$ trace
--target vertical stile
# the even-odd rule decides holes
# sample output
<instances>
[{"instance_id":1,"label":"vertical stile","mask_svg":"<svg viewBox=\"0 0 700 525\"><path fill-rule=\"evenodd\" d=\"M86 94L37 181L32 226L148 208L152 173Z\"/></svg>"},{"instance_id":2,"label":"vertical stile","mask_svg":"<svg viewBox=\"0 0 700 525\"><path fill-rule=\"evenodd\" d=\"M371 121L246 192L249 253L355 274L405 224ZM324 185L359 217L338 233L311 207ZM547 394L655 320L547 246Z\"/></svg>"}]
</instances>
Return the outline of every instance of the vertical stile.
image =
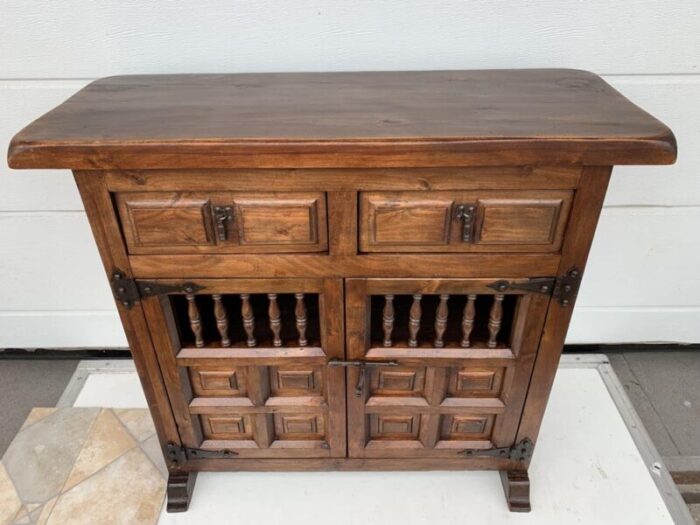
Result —
<instances>
[{"instance_id":1,"label":"vertical stile","mask_svg":"<svg viewBox=\"0 0 700 525\"><path fill-rule=\"evenodd\" d=\"M308 343L306 338L307 316L303 293L296 293L295 295L296 301L295 314L297 333L298 331L298 343L300 347L307 346Z\"/></svg>"},{"instance_id":2,"label":"vertical stile","mask_svg":"<svg viewBox=\"0 0 700 525\"><path fill-rule=\"evenodd\" d=\"M248 347L256 347L256 340L254 336L254 317L249 294L240 294L241 302L241 312L243 323L247 338L246 342Z\"/></svg>"},{"instance_id":3,"label":"vertical stile","mask_svg":"<svg viewBox=\"0 0 700 525\"><path fill-rule=\"evenodd\" d=\"M392 333L394 326L394 304L393 306L394 295L385 295L384 297L385 301L383 311L383 330L384 334L383 347L392 347Z\"/></svg>"},{"instance_id":4,"label":"vertical stile","mask_svg":"<svg viewBox=\"0 0 700 525\"><path fill-rule=\"evenodd\" d=\"M267 294L269 301L268 313L269 317L270 328L273 334L273 346L278 347L282 346L282 342L280 336L281 326L280 311L277 300L277 294Z\"/></svg>"},{"instance_id":5,"label":"vertical stile","mask_svg":"<svg viewBox=\"0 0 700 525\"><path fill-rule=\"evenodd\" d=\"M461 346L466 348L470 346L470 338L474 323L475 313L475 301L477 296L473 294L467 295L467 302L463 311L462 324L462 337Z\"/></svg>"},{"instance_id":6,"label":"vertical stile","mask_svg":"<svg viewBox=\"0 0 700 525\"><path fill-rule=\"evenodd\" d=\"M418 345L417 336L420 329L420 324L422 312L421 309L421 304L422 294L414 294L412 303L409 314L409 341L408 343L410 347L415 347Z\"/></svg>"},{"instance_id":7,"label":"vertical stile","mask_svg":"<svg viewBox=\"0 0 700 525\"><path fill-rule=\"evenodd\" d=\"M203 341L201 320L199 310L196 303L194 294L187 294L186 296L188 303L188 315L191 329L195 337L195 343L196 347L200 348L204 346L204 341Z\"/></svg>"},{"instance_id":8,"label":"vertical stile","mask_svg":"<svg viewBox=\"0 0 700 525\"><path fill-rule=\"evenodd\" d=\"M489 333L488 348L494 348L497 346L497 337L500 330L503 310L502 307L504 296L503 294L498 294L494 296L494 300L490 312L488 326Z\"/></svg>"},{"instance_id":9,"label":"vertical stile","mask_svg":"<svg viewBox=\"0 0 700 525\"><path fill-rule=\"evenodd\" d=\"M440 348L444 347L444 343L443 338L447 325L448 311L448 307L447 303L449 298L449 294L441 294L439 303L436 312L435 323L434 327L435 331L435 336L434 345L436 348Z\"/></svg>"},{"instance_id":10,"label":"vertical stile","mask_svg":"<svg viewBox=\"0 0 700 525\"><path fill-rule=\"evenodd\" d=\"M222 347L231 347L231 342L228 335L229 324L226 311L222 301L222 296L219 294L212 295L214 303L214 313L218 330L221 338Z\"/></svg>"}]
</instances>

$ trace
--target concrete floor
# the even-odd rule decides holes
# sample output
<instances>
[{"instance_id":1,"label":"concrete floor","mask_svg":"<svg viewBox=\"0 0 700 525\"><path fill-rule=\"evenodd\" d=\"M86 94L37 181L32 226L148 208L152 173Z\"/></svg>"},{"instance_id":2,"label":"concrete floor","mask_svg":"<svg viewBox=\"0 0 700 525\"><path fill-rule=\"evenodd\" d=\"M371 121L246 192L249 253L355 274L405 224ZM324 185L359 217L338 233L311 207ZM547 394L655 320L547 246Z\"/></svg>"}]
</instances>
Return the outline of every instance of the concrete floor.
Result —
<instances>
[{"instance_id":1,"label":"concrete floor","mask_svg":"<svg viewBox=\"0 0 700 525\"><path fill-rule=\"evenodd\" d=\"M78 360L14 360L0 359L0 421L0 457L1 457L27 417L33 407L50 407L55 406L69 381L78 364Z\"/></svg>"}]
</instances>

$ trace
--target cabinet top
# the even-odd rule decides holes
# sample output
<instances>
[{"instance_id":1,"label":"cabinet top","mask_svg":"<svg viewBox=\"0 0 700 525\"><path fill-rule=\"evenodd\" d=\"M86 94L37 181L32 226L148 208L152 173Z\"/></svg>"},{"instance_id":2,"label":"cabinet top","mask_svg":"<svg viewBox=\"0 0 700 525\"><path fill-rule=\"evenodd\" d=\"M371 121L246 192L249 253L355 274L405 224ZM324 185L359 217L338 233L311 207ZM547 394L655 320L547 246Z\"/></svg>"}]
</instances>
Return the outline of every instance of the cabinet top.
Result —
<instances>
[{"instance_id":1,"label":"cabinet top","mask_svg":"<svg viewBox=\"0 0 700 525\"><path fill-rule=\"evenodd\" d=\"M117 76L97 80L17 134L9 147L8 164L14 168L127 169L262 167L382 167L541 164L547 163L597 165L674 163L676 155L676 140L668 127L626 99L596 75L585 71L562 69L531 70L322 73L293 73Z\"/></svg>"}]
</instances>

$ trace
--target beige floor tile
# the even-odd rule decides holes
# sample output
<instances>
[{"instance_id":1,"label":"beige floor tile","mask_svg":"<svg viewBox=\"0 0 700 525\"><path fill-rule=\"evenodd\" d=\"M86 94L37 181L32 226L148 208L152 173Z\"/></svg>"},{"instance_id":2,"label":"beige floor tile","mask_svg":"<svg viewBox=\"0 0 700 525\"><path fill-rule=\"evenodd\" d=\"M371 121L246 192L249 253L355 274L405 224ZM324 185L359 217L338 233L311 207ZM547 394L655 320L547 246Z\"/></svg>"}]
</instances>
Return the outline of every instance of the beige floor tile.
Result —
<instances>
[{"instance_id":1,"label":"beige floor tile","mask_svg":"<svg viewBox=\"0 0 700 525\"><path fill-rule=\"evenodd\" d=\"M60 496L48 520L47 525L90 525L106 523L117 525L148 525L157 523L165 492L165 482L160 474L139 448L136 447L94 475Z\"/></svg>"},{"instance_id":2,"label":"beige floor tile","mask_svg":"<svg viewBox=\"0 0 700 525\"><path fill-rule=\"evenodd\" d=\"M19 432L6 452L3 461L21 499L27 503L42 503L57 495L64 484L99 412L100 408L67 408L58 410Z\"/></svg>"},{"instance_id":3,"label":"beige floor tile","mask_svg":"<svg viewBox=\"0 0 700 525\"><path fill-rule=\"evenodd\" d=\"M115 413L120 420L127 428L134 438L141 443L155 434L155 428L150 413L147 409L114 409Z\"/></svg>"},{"instance_id":4,"label":"beige floor tile","mask_svg":"<svg viewBox=\"0 0 700 525\"><path fill-rule=\"evenodd\" d=\"M44 504L41 508L37 518L36 519L36 525L46 525L46 524L56 502L59 497L56 496Z\"/></svg>"},{"instance_id":5,"label":"beige floor tile","mask_svg":"<svg viewBox=\"0 0 700 525\"><path fill-rule=\"evenodd\" d=\"M136 445L135 441L120 423L113 412L109 409L103 409L98 416L93 425L62 491L68 490L116 459L124 453Z\"/></svg>"},{"instance_id":6,"label":"beige floor tile","mask_svg":"<svg viewBox=\"0 0 700 525\"><path fill-rule=\"evenodd\" d=\"M34 407L31 411L24 422L20 430L25 429L25 428L49 415L53 414L58 409L55 407Z\"/></svg>"},{"instance_id":7,"label":"beige floor tile","mask_svg":"<svg viewBox=\"0 0 700 525\"><path fill-rule=\"evenodd\" d=\"M2 462L0 462L0 525L7 525L15 517L22 505L22 503L13 483L8 475Z\"/></svg>"},{"instance_id":8,"label":"beige floor tile","mask_svg":"<svg viewBox=\"0 0 700 525\"><path fill-rule=\"evenodd\" d=\"M12 522L13 525L31 525L31 519L27 510L26 507L22 507L20 511L17 514Z\"/></svg>"},{"instance_id":9,"label":"beige floor tile","mask_svg":"<svg viewBox=\"0 0 700 525\"><path fill-rule=\"evenodd\" d=\"M154 463L165 479L168 477L168 472L160 445L157 436L153 435L141 444L142 449L153 463Z\"/></svg>"}]
</instances>

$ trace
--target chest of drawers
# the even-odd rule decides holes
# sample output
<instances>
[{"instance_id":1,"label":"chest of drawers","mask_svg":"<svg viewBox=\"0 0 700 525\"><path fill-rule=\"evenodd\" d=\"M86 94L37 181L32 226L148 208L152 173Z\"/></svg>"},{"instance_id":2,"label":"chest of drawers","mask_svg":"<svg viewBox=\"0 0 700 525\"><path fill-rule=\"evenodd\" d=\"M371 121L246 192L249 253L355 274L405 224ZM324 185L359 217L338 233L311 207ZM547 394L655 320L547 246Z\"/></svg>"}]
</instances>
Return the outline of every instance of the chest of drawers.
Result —
<instances>
[{"instance_id":1,"label":"chest of drawers","mask_svg":"<svg viewBox=\"0 0 700 525\"><path fill-rule=\"evenodd\" d=\"M672 164L677 150L671 132L592 74L568 69L507 71L148 76L114 77L95 82L20 132L10 145L9 162L13 168L72 168L108 276L169 469L168 510L186 511L198 470L499 469L511 510L530 509L528 469L613 164Z\"/></svg>"}]
</instances>

